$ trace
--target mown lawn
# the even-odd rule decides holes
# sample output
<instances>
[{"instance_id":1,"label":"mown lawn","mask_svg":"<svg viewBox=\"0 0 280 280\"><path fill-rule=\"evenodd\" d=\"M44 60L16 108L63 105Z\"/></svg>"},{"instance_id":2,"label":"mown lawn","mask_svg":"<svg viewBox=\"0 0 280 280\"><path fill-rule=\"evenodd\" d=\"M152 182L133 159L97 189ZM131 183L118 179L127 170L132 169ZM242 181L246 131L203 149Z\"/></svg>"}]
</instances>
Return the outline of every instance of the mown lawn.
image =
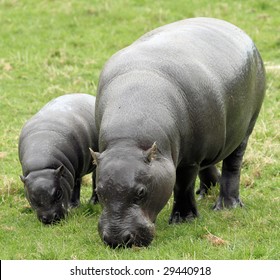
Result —
<instances>
[{"instance_id":1,"label":"mown lawn","mask_svg":"<svg viewBox=\"0 0 280 280\"><path fill-rule=\"evenodd\" d=\"M100 1L4 0L0 0L0 173L0 259L280 259L280 162L280 99L280 6L277 0L219 1L198 0L194 1L176 1L114 0ZM200 217L193 222L180 225L168 225L168 219L171 209L171 201L158 216L156 237L150 247L113 250L103 245L97 233L97 221L101 211L100 206L88 206L87 201L90 196L90 178L85 178L82 191L82 204L80 208L73 210L66 220L55 226L43 226L37 219L24 197L23 186L19 178L21 170L17 154L18 138L22 125L48 101L62 94L73 92L82 92L95 94L100 71L105 62L113 53L132 42L145 32L164 24L185 18L198 16L216 17L230 21L243 29L253 38L261 53L267 69L267 94L262 110L245 156L241 182L241 196L246 207L214 213L211 208L218 194L217 188L213 190L207 198L198 202Z\"/></svg>"}]
</instances>

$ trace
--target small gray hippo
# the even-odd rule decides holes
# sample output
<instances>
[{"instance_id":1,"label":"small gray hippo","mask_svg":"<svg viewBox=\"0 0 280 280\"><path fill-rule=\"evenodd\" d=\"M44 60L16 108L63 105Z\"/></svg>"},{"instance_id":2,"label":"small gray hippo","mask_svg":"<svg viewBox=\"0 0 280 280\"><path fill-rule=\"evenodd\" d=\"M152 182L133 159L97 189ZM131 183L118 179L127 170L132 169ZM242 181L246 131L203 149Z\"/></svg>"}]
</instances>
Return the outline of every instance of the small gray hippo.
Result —
<instances>
[{"instance_id":1,"label":"small gray hippo","mask_svg":"<svg viewBox=\"0 0 280 280\"><path fill-rule=\"evenodd\" d=\"M45 105L42 109L26 122L22 129L19 140L19 157L23 173L20 177L24 184L26 196L31 206L37 213L38 219L45 224L49 224L57 222L65 217L70 207L78 206L80 197L81 178L86 174L93 172L92 180L93 188L93 193L91 199L93 203L97 202L97 198L94 191L95 175L95 167L92 163L89 148L98 149L98 137L96 129L94 115L95 101L95 97L87 94L75 93L77 94L67 94L54 99Z\"/></svg>"},{"instance_id":2,"label":"small gray hippo","mask_svg":"<svg viewBox=\"0 0 280 280\"><path fill-rule=\"evenodd\" d=\"M235 207L242 204L239 195L239 186L241 165L248 139L253 129L262 104L265 92L265 72L262 60L254 43L242 30L225 21L211 18L192 18L173 23L156 29L146 34L129 46L121 50L111 57L104 67L100 76L96 104L96 124L99 135L99 153L91 152L97 167L97 183L96 191L103 210L99 222L99 233L102 240L111 247L124 246L148 246L153 239L155 231L155 223L157 216L174 192L173 210L169 219L170 223L179 223L198 216L194 190L196 177L200 178L199 194L204 195L210 186L220 182L220 193L214 209ZM214 165L223 160L221 176Z\"/></svg>"}]
</instances>

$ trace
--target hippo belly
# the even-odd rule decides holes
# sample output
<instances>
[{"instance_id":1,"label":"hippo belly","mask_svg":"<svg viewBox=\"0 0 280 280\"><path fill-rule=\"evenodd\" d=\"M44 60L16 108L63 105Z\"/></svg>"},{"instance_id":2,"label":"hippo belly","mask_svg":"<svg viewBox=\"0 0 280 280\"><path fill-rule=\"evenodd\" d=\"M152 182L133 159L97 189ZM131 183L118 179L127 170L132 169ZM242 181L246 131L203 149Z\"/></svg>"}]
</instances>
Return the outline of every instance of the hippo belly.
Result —
<instances>
[{"instance_id":1,"label":"hippo belly","mask_svg":"<svg viewBox=\"0 0 280 280\"><path fill-rule=\"evenodd\" d=\"M97 165L97 192L104 209L99 222L100 236L106 243L114 247L122 244L147 246L153 238L156 217L174 191L174 204L169 223L176 223L188 220L198 215L194 193L195 178L200 177L200 188L198 192L203 196L211 186L220 181L220 194L214 209L242 205L239 195L239 182L242 159L249 136L253 129L263 101L265 89L265 75L262 60L256 47L252 41L242 30L231 24L221 20L206 18L194 18L180 21L158 28L146 34L129 46L113 55L106 64L100 76L96 105L96 123L99 134L99 153L91 153ZM222 175L214 165L223 160Z\"/></svg>"},{"instance_id":2,"label":"hippo belly","mask_svg":"<svg viewBox=\"0 0 280 280\"><path fill-rule=\"evenodd\" d=\"M81 179L84 175L93 171L94 169L90 155L89 148L97 149L98 136L96 131L94 113L95 97L85 94L69 94L58 97L47 104L24 125L21 132L19 142L19 157L22 168L23 175L21 177L25 187L26 196L34 210L36 210L39 220L46 224L58 221L65 216L68 210L69 206L77 206L79 203Z\"/></svg>"}]
</instances>

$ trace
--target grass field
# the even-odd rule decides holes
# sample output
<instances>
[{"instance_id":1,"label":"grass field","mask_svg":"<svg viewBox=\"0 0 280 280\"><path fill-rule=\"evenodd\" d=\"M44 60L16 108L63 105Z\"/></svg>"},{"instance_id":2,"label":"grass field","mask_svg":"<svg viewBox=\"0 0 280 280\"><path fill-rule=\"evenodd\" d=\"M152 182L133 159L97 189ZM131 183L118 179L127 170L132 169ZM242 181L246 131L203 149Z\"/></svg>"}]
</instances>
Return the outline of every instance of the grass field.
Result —
<instances>
[{"instance_id":1,"label":"grass field","mask_svg":"<svg viewBox=\"0 0 280 280\"><path fill-rule=\"evenodd\" d=\"M0 197L0 259L280 259L280 133L280 6L278 0L218 1L208 1L204 0L186 1L107 0L102 1L6 0L0 0ZM72 211L66 220L55 226L43 226L37 219L24 196L23 186L19 178L21 170L17 154L18 138L22 125L48 101L62 94L73 92L83 92L95 94L100 70L107 59L118 50L128 45L144 33L158 26L181 19L196 16L216 17L230 21L243 29L252 37L259 49L267 68L267 94L255 129L250 140L243 165L241 183L241 196L245 204L244 208L215 212L210 210L218 194L217 188L213 190L206 199L198 202L200 217L193 222L179 225L168 225L168 218L172 207L169 202L159 216L156 225L157 229L155 239L148 248L138 248L113 250L103 245L97 233L97 222L101 211L100 206L90 206L86 204L90 194L90 180L87 176L83 183L81 207Z\"/></svg>"}]
</instances>

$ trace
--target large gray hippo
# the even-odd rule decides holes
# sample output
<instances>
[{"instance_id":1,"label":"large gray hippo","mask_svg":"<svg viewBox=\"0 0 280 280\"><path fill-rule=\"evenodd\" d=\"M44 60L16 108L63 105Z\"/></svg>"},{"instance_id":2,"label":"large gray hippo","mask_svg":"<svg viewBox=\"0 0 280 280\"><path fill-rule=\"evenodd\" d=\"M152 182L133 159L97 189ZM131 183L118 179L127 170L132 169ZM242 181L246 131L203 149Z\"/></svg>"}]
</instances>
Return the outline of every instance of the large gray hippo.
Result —
<instances>
[{"instance_id":1,"label":"large gray hippo","mask_svg":"<svg viewBox=\"0 0 280 280\"><path fill-rule=\"evenodd\" d=\"M24 184L26 196L31 206L37 213L38 219L45 224L54 223L64 218L70 207L79 205L81 180L82 176L93 171L93 187L94 189L95 174L94 167L90 153L88 148L98 149L98 138L95 125L94 115L95 97L87 94L68 94L59 97L51 101L47 104L24 125L21 132L19 142L19 157L22 168L23 175L20 177ZM97 198L93 189L92 202L96 202Z\"/></svg>"},{"instance_id":2,"label":"large gray hippo","mask_svg":"<svg viewBox=\"0 0 280 280\"><path fill-rule=\"evenodd\" d=\"M242 205L239 195L240 172L243 154L259 113L265 92L265 73L263 63L257 48L249 37L237 27L224 21L210 18L194 18L173 23L156 29L143 36L131 45L113 55L106 64L100 76L96 105L96 123L99 134L99 153L91 152L97 167L97 194L103 208L99 223L99 233L104 242L113 247L124 245L148 246L154 237L156 217L167 202L174 190L174 204L169 223L176 223L188 220L198 215L194 192L195 181L198 175L201 181L199 192L203 195L210 186L220 182L220 193L214 209ZM223 161L221 179L215 165L219 161Z\"/></svg>"}]
</instances>

